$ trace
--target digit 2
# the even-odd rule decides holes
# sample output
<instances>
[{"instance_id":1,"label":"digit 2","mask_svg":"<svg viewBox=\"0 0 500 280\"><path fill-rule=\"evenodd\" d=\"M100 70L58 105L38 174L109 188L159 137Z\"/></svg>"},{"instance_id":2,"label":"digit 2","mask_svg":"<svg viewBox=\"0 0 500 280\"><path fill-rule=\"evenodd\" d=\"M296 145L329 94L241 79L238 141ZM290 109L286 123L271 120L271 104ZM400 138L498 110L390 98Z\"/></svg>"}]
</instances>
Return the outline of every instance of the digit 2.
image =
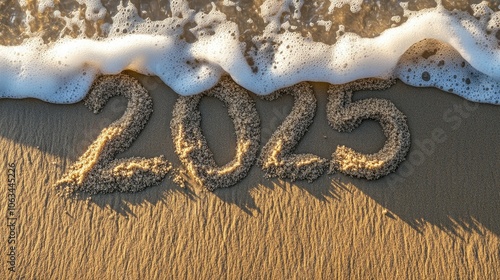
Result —
<instances>
[{"instance_id":1,"label":"digit 2","mask_svg":"<svg viewBox=\"0 0 500 280\"><path fill-rule=\"evenodd\" d=\"M137 80L129 76L121 74L112 76L101 76L94 83L84 101L85 106L95 113L99 113L109 99L115 96L125 96L128 100L127 107L122 117L103 129L96 140L92 143L86 151L61 179L56 184L56 188L65 189L69 194L80 190L93 194L119 191L124 192L136 192L158 183L163 179L171 168L171 164L162 156L151 158L135 157L119 159L115 159L116 155L128 149L146 125L153 111L152 100L147 91Z\"/></svg>"}]
</instances>

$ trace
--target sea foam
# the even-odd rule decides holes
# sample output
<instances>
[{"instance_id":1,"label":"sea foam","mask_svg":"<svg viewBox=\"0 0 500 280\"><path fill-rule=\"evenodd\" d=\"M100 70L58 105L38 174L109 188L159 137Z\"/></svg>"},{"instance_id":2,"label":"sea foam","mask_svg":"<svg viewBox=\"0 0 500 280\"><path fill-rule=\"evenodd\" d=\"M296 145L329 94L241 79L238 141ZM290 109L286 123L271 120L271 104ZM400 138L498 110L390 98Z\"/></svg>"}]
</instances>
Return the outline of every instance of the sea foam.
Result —
<instances>
[{"instance_id":1,"label":"sea foam","mask_svg":"<svg viewBox=\"0 0 500 280\"><path fill-rule=\"evenodd\" d=\"M404 14L392 16L393 25L374 36L363 36L349 31L349 26L339 25L336 31L328 16L350 3L350 12L355 14L361 10L362 1L328 1L328 7L315 7L328 11L304 22L304 11L312 10L302 1L265 1L257 10L257 16L244 18L251 10L238 1L224 1L217 5L213 3L202 9L194 9L188 1L170 1L165 18L158 20L140 16L146 12L138 10L132 3L107 8L97 0L77 0L84 10L84 16L59 11L52 0L38 1L38 11L25 10L23 43L0 46L0 98L21 98L32 97L54 103L74 103L83 99L97 76L103 74L117 74L126 69L160 77L168 86L181 95L193 95L213 87L222 75L229 74L237 83L251 91L263 95L305 81L316 81L340 84L367 77L397 78L410 85L423 87L434 86L473 101L498 104L500 100L500 62L499 41L496 36L500 28L500 13L490 9L491 3L485 2L470 5L471 12L447 9L438 1L434 7L411 11L406 2L399 3ZM47 40L42 33L33 31L33 16L36 12L64 24L55 40ZM334 37L333 42L322 42L307 28ZM81 31L75 35L71 33L75 28ZM112 15L111 20L105 21L107 15ZM88 30L96 30L91 37ZM20 7L27 7L25 3L20 2Z\"/></svg>"}]
</instances>

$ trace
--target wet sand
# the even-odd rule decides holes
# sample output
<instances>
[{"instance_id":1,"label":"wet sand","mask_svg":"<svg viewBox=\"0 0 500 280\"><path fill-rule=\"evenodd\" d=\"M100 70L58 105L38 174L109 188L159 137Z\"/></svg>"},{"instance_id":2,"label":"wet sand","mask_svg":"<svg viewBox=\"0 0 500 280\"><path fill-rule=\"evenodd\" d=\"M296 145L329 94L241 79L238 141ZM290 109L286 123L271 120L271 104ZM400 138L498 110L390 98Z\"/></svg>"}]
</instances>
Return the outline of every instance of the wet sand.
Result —
<instances>
[{"instance_id":1,"label":"wet sand","mask_svg":"<svg viewBox=\"0 0 500 280\"><path fill-rule=\"evenodd\" d=\"M103 129L121 117L127 105L125 97L113 97L99 114L94 114L81 103L70 105L54 105L35 100L0 100L0 179L3 183L0 199L4 226L11 212L15 218L15 249L10 251L9 226L2 227L0 246L2 253L0 274L13 278L111 278L136 279L213 277L276 278L470 278L492 279L500 274L500 145L500 107L491 105L470 103L457 96L434 89L412 88L399 82L387 90L354 92L353 100L374 97L390 99L407 118L412 141L408 157L393 174L374 181L353 178L340 174L323 174L315 182L267 179L259 166L254 164L245 178L232 187L208 191L181 168L182 164L176 154L170 124L177 96L157 78L128 73L138 78L153 97L153 114L136 141L116 158L165 156L173 169L160 184L137 193L118 193L89 195L68 199L60 196L54 186L86 150ZM328 84L314 83L313 87L318 104L313 123L298 145L296 153L307 153L330 159L337 146L344 145L364 153L375 153L384 145L385 137L380 125L374 121L366 121L351 133L338 133L327 124L326 109ZM235 157L237 141L233 124L221 100L206 96L200 101L201 127L216 163L222 166ZM292 109L293 97L285 95L273 101L265 101L253 96L261 122L260 150ZM8 180L9 162L15 165L15 204L8 205L9 193ZM14 251L16 273L9 272L8 255Z\"/></svg>"}]
</instances>

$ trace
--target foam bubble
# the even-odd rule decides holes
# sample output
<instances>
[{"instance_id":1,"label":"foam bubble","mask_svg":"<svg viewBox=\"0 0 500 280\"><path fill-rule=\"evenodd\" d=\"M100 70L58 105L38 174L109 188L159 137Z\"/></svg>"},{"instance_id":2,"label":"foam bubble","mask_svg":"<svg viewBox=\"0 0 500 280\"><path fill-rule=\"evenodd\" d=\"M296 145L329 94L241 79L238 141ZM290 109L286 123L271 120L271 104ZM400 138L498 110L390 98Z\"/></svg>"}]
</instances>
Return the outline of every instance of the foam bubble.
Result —
<instances>
[{"instance_id":1,"label":"foam bubble","mask_svg":"<svg viewBox=\"0 0 500 280\"><path fill-rule=\"evenodd\" d=\"M399 79L408 84L419 87L436 87L441 89L475 101L487 103L497 103L499 99L500 84L498 80L476 70L451 47L436 40L424 40L411 47L402 57L395 72Z\"/></svg>"},{"instance_id":2,"label":"foam bubble","mask_svg":"<svg viewBox=\"0 0 500 280\"><path fill-rule=\"evenodd\" d=\"M37 2L38 6L38 10L39 12L43 12L46 8L53 7L54 7L54 1L52 0L38 0Z\"/></svg>"},{"instance_id":3,"label":"foam bubble","mask_svg":"<svg viewBox=\"0 0 500 280\"><path fill-rule=\"evenodd\" d=\"M90 21L95 21L102 20L105 16L107 11L100 1L92 0L77 0L77 2L81 5L86 5L85 18Z\"/></svg>"},{"instance_id":4,"label":"foam bubble","mask_svg":"<svg viewBox=\"0 0 500 280\"><path fill-rule=\"evenodd\" d=\"M355 13L360 11L361 9L361 5L363 2L363 0L330 0L329 13L332 13L335 8L340 8L345 5L349 5L350 7L351 12Z\"/></svg>"}]
</instances>

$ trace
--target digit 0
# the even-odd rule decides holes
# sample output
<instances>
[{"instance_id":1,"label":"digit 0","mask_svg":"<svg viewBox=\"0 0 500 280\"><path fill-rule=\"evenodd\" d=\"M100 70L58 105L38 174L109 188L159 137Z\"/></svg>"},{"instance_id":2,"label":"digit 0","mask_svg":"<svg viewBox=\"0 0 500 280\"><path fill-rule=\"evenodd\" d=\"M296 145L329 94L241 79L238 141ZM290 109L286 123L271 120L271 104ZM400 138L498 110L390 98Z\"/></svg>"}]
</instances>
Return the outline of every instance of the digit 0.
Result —
<instances>
[{"instance_id":1,"label":"digit 0","mask_svg":"<svg viewBox=\"0 0 500 280\"><path fill-rule=\"evenodd\" d=\"M223 77L219 83L212 89L194 96L183 96L179 97L174 107L172 120L170 125L174 143L175 151L182 163L201 185L210 191L231 186L235 184L245 177L255 161L259 146L260 132L260 120L254 102L246 91L227 77ZM228 109L228 113L234 124L237 142L235 159L222 166L217 166L212 153L208 146L200 126L201 122L201 114L199 110L200 100L206 96L213 96L222 101Z\"/></svg>"}]
</instances>

